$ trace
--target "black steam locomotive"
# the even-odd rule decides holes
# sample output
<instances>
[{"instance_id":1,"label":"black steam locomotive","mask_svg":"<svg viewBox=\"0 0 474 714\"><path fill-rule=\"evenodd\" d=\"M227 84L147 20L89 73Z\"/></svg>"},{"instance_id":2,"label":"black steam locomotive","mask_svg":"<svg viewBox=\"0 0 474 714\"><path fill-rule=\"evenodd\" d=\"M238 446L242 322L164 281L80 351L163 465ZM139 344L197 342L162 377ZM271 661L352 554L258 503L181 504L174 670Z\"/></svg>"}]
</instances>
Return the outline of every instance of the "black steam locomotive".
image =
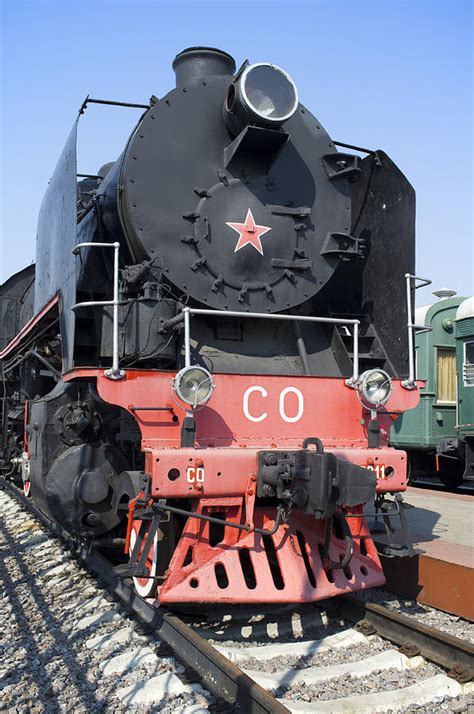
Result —
<instances>
[{"instance_id":1,"label":"black steam locomotive","mask_svg":"<svg viewBox=\"0 0 474 714\"><path fill-rule=\"evenodd\" d=\"M134 564L140 553L145 585L163 572L197 573L229 546L224 535L209 556L197 557L204 533L189 533L189 523L213 524L210 514L218 512L224 533L233 529L255 543L293 525L274 518L290 506L311 521L298 527L300 534L320 523L321 557L315 543L308 546L323 573L339 569L337 552L351 541L351 558L365 562L352 584L327 579L326 594L381 582L377 555L360 541L362 518L347 522L343 514L383 492L403 490L406 479L400 454L386 445L392 411L413 406L416 390L404 390L400 378L407 372L405 274L414 272L414 191L387 154L335 142L299 100L295 83L281 68L269 63L243 64L236 73L234 61L226 52L201 47L184 50L175 58L176 87L160 100L152 96L119 158L90 176L76 177L76 137L79 118L92 103L121 104L86 98L44 198L38 224L36 266L19 273L0 287L2 380L2 463L4 472L20 478L44 511L81 537L98 539L112 533L124 536ZM193 583L184 594L160 578L162 598L193 599ZM185 565L178 557L194 537L194 561ZM266 405L276 388L279 411L273 417ZM326 534L342 518L344 535ZM243 500L238 514L228 497ZM391 478L379 477L377 459ZM255 474L256 487L248 486L249 473ZM310 442L318 448L300 456ZM149 509L141 518L137 501ZM226 487L218 478L229 469ZM156 534L161 532L158 559ZM374 578L363 575L373 566Z\"/></svg>"}]
</instances>

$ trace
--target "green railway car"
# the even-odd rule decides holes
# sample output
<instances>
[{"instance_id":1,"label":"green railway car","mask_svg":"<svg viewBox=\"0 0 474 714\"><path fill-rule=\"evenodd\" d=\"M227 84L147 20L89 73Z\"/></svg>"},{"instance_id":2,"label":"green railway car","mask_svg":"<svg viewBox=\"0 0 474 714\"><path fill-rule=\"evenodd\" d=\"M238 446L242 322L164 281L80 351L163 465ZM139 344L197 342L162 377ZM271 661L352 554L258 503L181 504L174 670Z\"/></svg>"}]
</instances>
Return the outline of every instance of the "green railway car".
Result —
<instances>
[{"instance_id":1,"label":"green railway car","mask_svg":"<svg viewBox=\"0 0 474 714\"><path fill-rule=\"evenodd\" d=\"M455 334L456 344L458 401L457 428L460 458L464 465L463 480L466 484L469 480L474 485L474 296L462 302L457 311L455 321Z\"/></svg>"},{"instance_id":2,"label":"green railway car","mask_svg":"<svg viewBox=\"0 0 474 714\"><path fill-rule=\"evenodd\" d=\"M410 482L439 479L445 486L455 487L470 481L474 484L474 298L463 298L446 289L433 293L440 298L436 303L417 308L415 314L416 325L426 330L417 333L415 339L416 367L416 378L425 382L425 386L420 390L420 401L418 406L400 416L391 429L391 444L408 452Z\"/></svg>"}]
</instances>

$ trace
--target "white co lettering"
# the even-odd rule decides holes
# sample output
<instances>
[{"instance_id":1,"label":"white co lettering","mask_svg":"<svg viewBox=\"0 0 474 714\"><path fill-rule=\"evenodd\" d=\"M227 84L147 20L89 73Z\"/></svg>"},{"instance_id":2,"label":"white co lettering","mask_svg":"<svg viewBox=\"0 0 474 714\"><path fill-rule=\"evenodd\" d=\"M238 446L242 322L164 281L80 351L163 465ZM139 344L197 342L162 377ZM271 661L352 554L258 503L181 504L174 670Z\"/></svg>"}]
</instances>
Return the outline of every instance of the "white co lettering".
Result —
<instances>
[{"instance_id":1,"label":"white co lettering","mask_svg":"<svg viewBox=\"0 0 474 714\"><path fill-rule=\"evenodd\" d=\"M281 418L288 423L294 423L300 420L303 414L304 406L304 400L303 395L300 390L294 387L287 387L280 392L279 403L279 409ZM295 416L288 416L285 410L285 401L286 395L291 393L295 394L297 398L298 402L298 408L297 412Z\"/></svg>"},{"instance_id":2,"label":"white co lettering","mask_svg":"<svg viewBox=\"0 0 474 714\"><path fill-rule=\"evenodd\" d=\"M249 399L250 395L254 392L260 393L262 397L267 398L267 391L263 387L259 386L248 387L243 396L243 408L244 414L246 418L255 423L263 421L267 416L267 412L264 412L258 416L254 416L250 413L249 408Z\"/></svg>"},{"instance_id":3,"label":"white co lettering","mask_svg":"<svg viewBox=\"0 0 474 714\"><path fill-rule=\"evenodd\" d=\"M187 483L203 483L205 479L205 473L203 467L188 467L187 472Z\"/></svg>"}]
</instances>

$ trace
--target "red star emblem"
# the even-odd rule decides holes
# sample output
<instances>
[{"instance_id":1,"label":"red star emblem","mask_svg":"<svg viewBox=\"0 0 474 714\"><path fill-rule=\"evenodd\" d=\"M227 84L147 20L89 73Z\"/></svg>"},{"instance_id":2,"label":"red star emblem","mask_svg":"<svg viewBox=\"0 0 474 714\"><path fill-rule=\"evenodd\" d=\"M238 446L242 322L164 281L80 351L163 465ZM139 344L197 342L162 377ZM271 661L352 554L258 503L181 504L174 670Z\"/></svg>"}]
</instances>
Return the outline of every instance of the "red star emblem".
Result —
<instances>
[{"instance_id":1,"label":"red star emblem","mask_svg":"<svg viewBox=\"0 0 474 714\"><path fill-rule=\"evenodd\" d=\"M252 245L262 256L263 254L263 249L260 238L266 233L270 231L272 227L268 227L256 224L252 212L249 207L246 218L245 223L239 223L227 222L225 223L239 234L239 238L236 246L233 252L236 252L248 244Z\"/></svg>"}]
</instances>

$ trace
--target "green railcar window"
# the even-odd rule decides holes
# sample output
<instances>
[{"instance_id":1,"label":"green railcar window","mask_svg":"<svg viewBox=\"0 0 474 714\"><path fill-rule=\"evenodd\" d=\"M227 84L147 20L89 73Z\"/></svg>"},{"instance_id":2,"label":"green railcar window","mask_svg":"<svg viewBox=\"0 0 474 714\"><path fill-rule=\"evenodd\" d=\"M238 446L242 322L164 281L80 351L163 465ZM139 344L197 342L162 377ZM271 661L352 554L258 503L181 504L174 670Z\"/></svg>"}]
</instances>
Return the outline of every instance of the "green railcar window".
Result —
<instances>
[{"instance_id":1,"label":"green railcar window","mask_svg":"<svg viewBox=\"0 0 474 714\"><path fill-rule=\"evenodd\" d=\"M436 397L438 402L451 403L455 403L456 399L456 363L455 350L446 348L437 348L437 380Z\"/></svg>"},{"instance_id":2,"label":"green railcar window","mask_svg":"<svg viewBox=\"0 0 474 714\"><path fill-rule=\"evenodd\" d=\"M464 386L474 386L474 341L464 343L464 353L463 374L463 378Z\"/></svg>"}]
</instances>

